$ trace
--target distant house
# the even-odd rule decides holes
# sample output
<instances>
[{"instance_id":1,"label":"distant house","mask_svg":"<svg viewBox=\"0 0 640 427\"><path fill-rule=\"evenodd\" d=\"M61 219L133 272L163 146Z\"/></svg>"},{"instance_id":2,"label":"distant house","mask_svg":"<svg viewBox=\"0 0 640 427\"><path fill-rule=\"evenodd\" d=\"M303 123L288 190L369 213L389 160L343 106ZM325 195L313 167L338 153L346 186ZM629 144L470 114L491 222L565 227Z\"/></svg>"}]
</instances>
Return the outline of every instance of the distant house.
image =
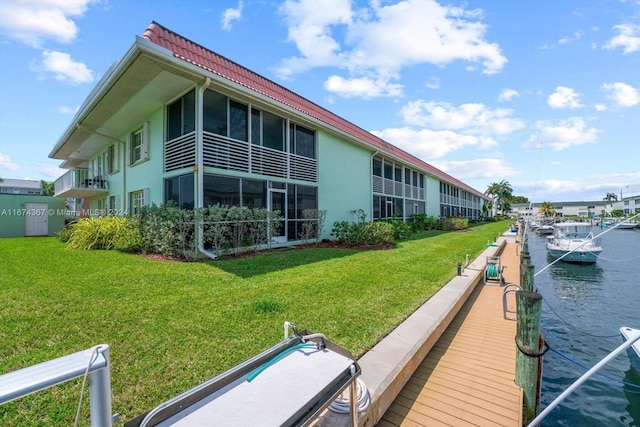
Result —
<instances>
[{"instance_id":1,"label":"distant house","mask_svg":"<svg viewBox=\"0 0 640 427\"><path fill-rule=\"evenodd\" d=\"M3 178L0 182L0 237L20 237L53 236L63 228L68 211L65 206L65 200L42 195L41 182L37 181Z\"/></svg>"},{"instance_id":2,"label":"distant house","mask_svg":"<svg viewBox=\"0 0 640 427\"><path fill-rule=\"evenodd\" d=\"M631 216L640 213L640 195L635 195L637 196L626 197L622 199L622 206L623 212L625 216Z\"/></svg>"},{"instance_id":3,"label":"distant house","mask_svg":"<svg viewBox=\"0 0 640 427\"><path fill-rule=\"evenodd\" d=\"M623 203L619 201L610 201L599 200L597 201L574 201L550 202L554 209L558 217L575 216L585 218L590 218L596 215L610 215L613 210L620 209ZM539 214L539 210L542 203L519 203L511 205L511 214L514 216L535 216Z\"/></svg>"},{"instance_id":4,"label":"distant house","mask_svg":"<svg viewBox=\"0 0 640 427\"><path fill-rule=\"evenodd\" d=\"M42 195L42 190L41 181L34 180L12 179L3 178L0 182L0 194L29 195Z\"/></svg>"},{"instance_id":5,"label":"distant house","mask_svg":"<svg viewBox=\"0 0 640 427\"><path fill-rule=\"evenodd\" d=\"M483 193L285 88L153 22L95 87L51 152L49 157L62 160L62 167L70 170L55 182L55 196L83 199L78 205L92 212L133 214L142 206L175 201L180 207L189 208L220 204L263 208L281 211L286 223L279 241L290 242L299 239L302 211L306 209L327 210L326 223L356 220L354 212L361 209L373 220L395 217L407 219L414 214L479 218L488 199ZM330 225L323 235L329 237Z\"/></svg>"}]
</instances>

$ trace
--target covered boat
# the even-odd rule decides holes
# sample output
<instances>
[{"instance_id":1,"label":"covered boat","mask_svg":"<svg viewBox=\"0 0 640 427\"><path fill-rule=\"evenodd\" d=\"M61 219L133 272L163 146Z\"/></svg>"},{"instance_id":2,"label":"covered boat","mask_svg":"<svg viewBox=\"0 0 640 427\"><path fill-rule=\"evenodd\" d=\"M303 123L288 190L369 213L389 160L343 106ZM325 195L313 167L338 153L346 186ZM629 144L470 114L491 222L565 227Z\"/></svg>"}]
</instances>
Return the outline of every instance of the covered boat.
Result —
<instances>
[{"instance_id":1,"label":"covered boat","mask_svg":"<svg viewBox=\"0 0 640 427\"><path fill-rule=\"evenodd\" d=\"M576 222L563 222L554 225L553 236L548 237L547 249L550 256L557 259L561 258L562 261L578 263L595 263L602 250L600 243L600 239L595 239L591 230L592 226L588 223Z\"/></svg>"}]
</instances>

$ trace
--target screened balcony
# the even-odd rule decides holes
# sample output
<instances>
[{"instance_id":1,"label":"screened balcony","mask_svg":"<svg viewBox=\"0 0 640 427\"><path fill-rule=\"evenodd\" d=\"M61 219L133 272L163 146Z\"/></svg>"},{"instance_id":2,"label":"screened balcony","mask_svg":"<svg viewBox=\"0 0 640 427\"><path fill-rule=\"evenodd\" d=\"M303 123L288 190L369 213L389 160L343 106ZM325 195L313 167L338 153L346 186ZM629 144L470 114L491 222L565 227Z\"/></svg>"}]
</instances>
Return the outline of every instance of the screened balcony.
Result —
<instances>
[{"instance_id":1,"label":"screened balcony","mask_svg":"<svg viewBox=\"0 0 640 427\"><path fill-rule=\"evenodd\" d=\"M81 198L94 196L108 193L108 183L106 176L97 174L91 170L83 168L76 168L70 170L55 181L55 191L54 196L57 197Z\"/></svg>"}]
</instances>

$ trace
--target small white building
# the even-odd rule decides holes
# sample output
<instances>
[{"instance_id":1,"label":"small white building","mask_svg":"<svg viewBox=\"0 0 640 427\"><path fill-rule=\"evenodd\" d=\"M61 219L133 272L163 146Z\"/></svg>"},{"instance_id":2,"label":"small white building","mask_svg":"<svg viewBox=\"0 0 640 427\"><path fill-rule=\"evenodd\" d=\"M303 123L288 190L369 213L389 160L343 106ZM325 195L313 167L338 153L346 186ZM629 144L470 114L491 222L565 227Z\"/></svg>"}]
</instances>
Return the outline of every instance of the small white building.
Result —
<instances>
[{"instance_id":1,"label":"small white building","mask_svg":"<svg viewBox=\"0 0 640 427\"><path fill-rule=\"evenodd\" d=\"M624 210L625 215L631 212L640 211L640 196L624 198L623 201L614 201L610 202L602 200L596 201L572 201L550 202L558 217L564 217L575 216L585 218L590 218L595 215L602 216L610 216L613 210ZM542 202L537 203L520 203L511 205L511 215L515 217L537 216L539 213Z\"/></svg>"},{"instance_id":2,"label":"small white building","mask_svg":"<svg viewBox=\"0 0 640 427\"><path fill-rule=\"evenodd\" d=\"M36 180L12 179L3 178L0 181L0 194L30 195L42 195L42 189L41 182Z\"/></svg>"}]
</instances>

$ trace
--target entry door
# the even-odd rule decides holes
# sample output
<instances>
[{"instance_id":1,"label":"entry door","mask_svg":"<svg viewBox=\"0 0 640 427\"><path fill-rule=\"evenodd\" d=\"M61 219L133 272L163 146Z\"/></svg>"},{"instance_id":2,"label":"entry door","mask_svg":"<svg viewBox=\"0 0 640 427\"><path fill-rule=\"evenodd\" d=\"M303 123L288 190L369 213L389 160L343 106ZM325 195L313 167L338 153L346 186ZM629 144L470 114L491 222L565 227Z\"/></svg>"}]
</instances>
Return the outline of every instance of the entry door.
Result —
<instances>
[{"instance_id":1,"label":"entry door","mask_svg":"<svg viewBox=\"0 0 640 427\"><path fill-rule=\"evenodd\" d=\"M387 200L385 204L385 215L387 215L383 218L392 218L394 215L394 206L393 201Z\"/></svg>"},{"instance_id":2,"label":"entry door","mask_svg":"<svg viewBox=\"0 0 640 427\"><path fill-rule=\"evenodd\" d=\"M284 218L286 218L286 190L269 189L269 202L268 211L279 211L281 216L284 220L280 221L279 235L273 237L272 241L276 243L285 242L287 241L286 232L286 224Z\"/></svg>"},{"instance_id":3,"label":"entry door","mask_svg":"<svg viewBox=\"0 0 640 427\"><path fill-rule=\"evenodd\" d=\"M25 203L25 236L48 236L48 226L47 219L48 203Z\"/></svg>"}]
</instances>

